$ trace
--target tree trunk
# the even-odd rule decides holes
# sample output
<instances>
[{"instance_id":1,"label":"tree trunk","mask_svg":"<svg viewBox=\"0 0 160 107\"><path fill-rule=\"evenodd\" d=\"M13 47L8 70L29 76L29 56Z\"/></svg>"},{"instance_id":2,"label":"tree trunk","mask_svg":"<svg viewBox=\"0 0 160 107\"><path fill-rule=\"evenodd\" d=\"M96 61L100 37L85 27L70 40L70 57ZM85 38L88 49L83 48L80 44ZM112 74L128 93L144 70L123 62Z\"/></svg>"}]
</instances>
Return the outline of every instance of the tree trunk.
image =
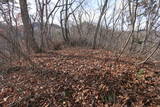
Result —
<instances>
[{"instance_id":1,"label":"tree trunk","mask_svg":"<svg viewBox=\"0 0 160 107\"><path fill-rule=\"evenodd\" d=\"M27 0L19 0L21 13L22 20L24 28L24 34L27 39L26 40L27 47L29 52L31 51L31 48L34 52L38 53L36 52L40 52L40 49L38 45L35 40L33 33L33 30L30 18L29 17L27 5Z\"/></svg>"},{"instance_id":2,"label":"tree trunk","mask_svg":"<svg viewBox=\"0 0 160 107\"><path fill-rule=\"evenodd\" d=\"M105 10L107 6L108 0L105 0L105 2L102 8L102 10L100 14L98 22L94 36L93 41L93 47L91 48L95 49L96 47L97 42L97 38L100 26L101 21L103 16L105 12Z\"/></svg>"},{"instance_id":3,"label":"tree trunk","mask_svg":"<svg viewBox=\"0 0 160 107\"><path fill-rule=\"evenodd\" d=\"M67 24L68 26L68 0L66 0L65 11L65 21L64 25L65 29L65 36L67 41L66 41L68 44L69 40L69 30Z\"/></svg>"}]
</instances>

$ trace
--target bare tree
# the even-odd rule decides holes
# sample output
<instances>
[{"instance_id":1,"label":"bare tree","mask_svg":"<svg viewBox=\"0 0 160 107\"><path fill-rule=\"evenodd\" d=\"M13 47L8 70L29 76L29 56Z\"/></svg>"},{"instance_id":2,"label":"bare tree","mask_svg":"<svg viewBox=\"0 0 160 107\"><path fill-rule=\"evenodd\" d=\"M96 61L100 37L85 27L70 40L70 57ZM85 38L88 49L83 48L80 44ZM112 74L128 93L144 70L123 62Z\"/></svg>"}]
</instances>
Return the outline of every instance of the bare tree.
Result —
<instances>
[{"instance_id":1,"label":"bare tree","mask_svg":"<svg viewBox=\"0 0 160 107\"><path fill-rule=\"evenodd\" d=\"M132 36L132 42L134 37L133 36L135 30L135 26L137 15L138 4L138 0L134 1L128 0L127 3L128 1L129 12L129 16L130 22L129 26L130 30L130 33L124 45L124 46L121 51L119 57L121 56L128 44Z\"/></svg>"},{"instance_id":2,"label":"bare tree","mask_svg":"<svg viewBox=\"0 0 160 107\"><path fill-rule=\"evenodd\" d=\"M20 57L21 56L20 53L21 53L20 51L22 51L20 44L20 35L18 34L17 21L15 17L15 10L17 10L16 5L15 7L16 2L14 1L10 2L9 0L8 2L6 1L2 3L0 3L0 12L2 15L1 14L2 18L1 16L2 19L5 23L2 24L4 31L3 29L3 34L2 31L0 37L6 41L6 44L5 42L1 42L6 46L4 47L5 49L0 52L4 52L7 56L6 52L4 51L6 51L11 55L7 55L9 56L11 57L11 56L15 58L15 56L18 57L16 56ZM17 51L18 49L19 51Z\"/></svg>"},{"instance_id":3,"label":"bare tree","mask_svg":"<svg viewBox=\"0 0 160 107\"><path fill-rule=\"evenodd\" d=\"M106 6L107 8L108 0L105 0L104 4L102 8L102 12L101 10L99 18L96 29L94 36L93 43L93 47L91 48L95 49L96 47L97 38L100 26L101 21L103 16L105 12Z\"/></svg>"},{"instance_id":4,"label":"bare tree","mask_svg":"<svg viewBox=\"0 0 160 107\"><path fill-rule=\"evenodd\" d=\"M141 3L143 3L142 5L145 10L143 14L143 15L146 19L146 23L145 28L146 26L145 31L145 36L143 40L143 44L142 42L140 53L143 54L143 52L146 46L146 44L151 32L152 31L154 26L157 22L159 19L159 13L160 5L158 5L158 1L154 0L149 0L148 2L144 1Z\"/></svg>"},{"instance_id":5,"label":"bare tree","mask_svg":"<svg viewBox=\"0 0 160 107\"><path fill-rule=\"evenodd\" d=\"M68 43L70 42L70 37L69 26L68 22L71 15L74 14L75 11L82 5L85 0L80 1L77 6L76 6L73 8L72 8L74 3L76 3L76 0L70 0L72 1L67 0L65 1L63 0L62 3L62 7L60 13L60 21L62 30L62 34L65 41Z\"/></svg>"},{"instance_id":6,"label":"bare tree","mask_svg":"<svg viewBox=\"0 0 160 107\"><path fill-rule=\"evenodd\" d=\"M27 4L27 0L19 0L21 13L22 20L24 28L24 33L26 37L26 41L27 47L30 53L31 49L35 52L36 52L36 53L41 51L41 50L36 42L35 37L34 39L32 24L29 16Z\"/></svg>"}]
</instances>

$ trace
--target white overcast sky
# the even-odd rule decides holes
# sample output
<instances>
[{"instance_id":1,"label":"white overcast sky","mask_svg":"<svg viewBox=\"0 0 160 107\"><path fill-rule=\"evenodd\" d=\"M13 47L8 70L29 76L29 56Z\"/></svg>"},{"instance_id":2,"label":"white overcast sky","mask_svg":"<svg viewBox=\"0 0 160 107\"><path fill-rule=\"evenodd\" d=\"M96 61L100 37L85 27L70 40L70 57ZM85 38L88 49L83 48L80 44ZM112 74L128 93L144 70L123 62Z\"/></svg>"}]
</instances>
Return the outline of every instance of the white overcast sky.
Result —
<instances>
[{"instance_id":1,"label":"white overcast sky","mask_svg":"<svg viewBox=\"0 0 160 107\"><path fill-rule=\"evenodd\" d=\"M94 21L97 22L99 16L99 12L98 7L99 6L101 2L100 1L102 0L85 0L87 1L83 4L85 4L85 8L87 11L87 12L91 14L91 17L86 17L84 15L83 20L89 21L88 20L90 19L88 18L92 18L94 15ZM34 15L35 11L36 13L35 0L27 0L27 1L29 4L30 10L29 8L29 13L30 15ZM59 24L59 15L58 12L55 18L54 21L55 24ZM116 1L118 0L108 0L112 3L110 3L111 5L112 7L115 1ZM109 14L112 14L112 9L111 9L109 10L108 11L108 16L112 16ZM118 9L121 3L119 2L116 3L118 3L117 8ZM58 1L56 0L52 0L53 3L55 3ZM17 2L20 0L16 0ZM119 0L117 1L120 1L122 0Z\"/></svg>"}]
</instances>

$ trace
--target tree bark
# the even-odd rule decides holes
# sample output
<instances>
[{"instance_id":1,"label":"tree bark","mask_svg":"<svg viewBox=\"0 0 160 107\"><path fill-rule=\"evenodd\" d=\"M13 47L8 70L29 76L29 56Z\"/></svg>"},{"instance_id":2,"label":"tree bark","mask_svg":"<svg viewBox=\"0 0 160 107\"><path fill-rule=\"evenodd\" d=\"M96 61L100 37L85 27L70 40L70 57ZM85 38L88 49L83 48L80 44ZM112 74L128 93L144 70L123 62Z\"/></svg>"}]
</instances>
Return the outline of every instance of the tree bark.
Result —
<instances>
[{"instance_id":1,"label":"tree bark","mask_svg":"<svg viewBox=\"0 0 160 107\"><path fill-rule=\"evenodd\" d=\"M105 2L102 8L102 10L100 14L99 18L96 29L93 40L93 47L91 48L95 49L96 48L97 40L98 33L100 28L100 24L103 16L105 12L106 6L107 8L108 0L105 0Z\"/></svg>"},{"instance_id":2,"label":"tree bark","mask_svg":"<svg viewBox=\"0 0 160 107\"><path fill-rule=\"evenodd\" d=\"M22 20L24 28L24 34L27 39L26 40L27 47L29 52L30 52L32 48L32 52L33 51L37 53L40 52L40 49L38 45L35 40L33 33L33 30L30 18L29 17L27 4L27 0L19 0L21 13Z\"/></svg>"}]
</instances>

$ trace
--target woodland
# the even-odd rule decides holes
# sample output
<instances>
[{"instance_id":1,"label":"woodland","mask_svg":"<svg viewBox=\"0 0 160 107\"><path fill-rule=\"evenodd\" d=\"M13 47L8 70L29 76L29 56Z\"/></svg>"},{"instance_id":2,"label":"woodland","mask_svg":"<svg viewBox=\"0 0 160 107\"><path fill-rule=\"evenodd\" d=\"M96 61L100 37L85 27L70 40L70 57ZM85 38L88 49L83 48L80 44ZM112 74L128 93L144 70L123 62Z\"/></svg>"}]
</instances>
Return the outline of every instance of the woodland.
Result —
<instances>
[{"instance_id":1,"label":"woodland","mask_svg":"<svg viewBox=\"0 0 160 107\"><path fill-rule=\"evenodd\" d=\"M160 0L0 0L0 107L160 107L160 22Z\"/></svg>"}]
</instances>

